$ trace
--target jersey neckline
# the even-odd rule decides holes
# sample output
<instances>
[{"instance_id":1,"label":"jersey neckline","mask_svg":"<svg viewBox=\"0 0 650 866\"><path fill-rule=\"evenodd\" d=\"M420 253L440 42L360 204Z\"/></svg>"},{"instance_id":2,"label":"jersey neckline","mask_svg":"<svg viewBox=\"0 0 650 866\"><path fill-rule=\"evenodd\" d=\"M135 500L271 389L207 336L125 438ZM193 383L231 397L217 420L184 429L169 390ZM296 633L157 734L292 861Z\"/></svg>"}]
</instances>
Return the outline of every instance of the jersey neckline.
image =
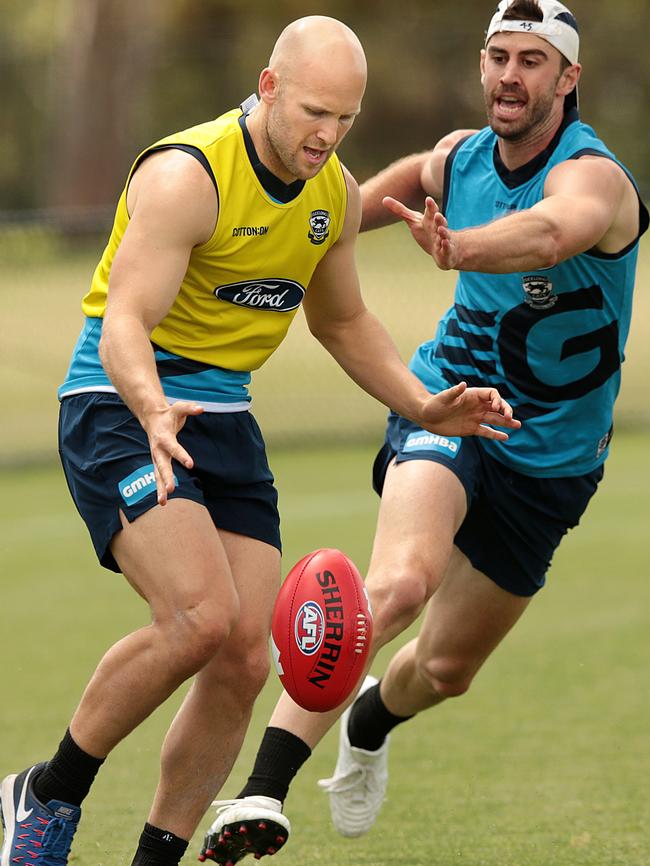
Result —
<instances>
[{"instance_id":1,"label":"jersey neckline","mask_svg":"<svg viewBox=\"0 0 650 866\"><path fill-rule=\"evenodd\" d=\"M570 125L579 120L578 108L571 108L565 114L561 124L547 147L525 164L511 171L507 168L500 157L497 138L494 145L493 156L494 167L499 177L508 189L513 189L531 180L548 162L557 146L564 132Z\"/></svg>"},{"instance_id":2,"label":"jersey neckline","mask_svg":"<svg viewBox=\"0 0 650 866\"><path fill-rule=\"evenodd\" d=\"M245 147L251 166L258 180L266 193L278 203L287 204L299 196L305 185L305 181L299 179L287 185L270 171L261 161L258 155L246 123L248 111L244 111L238 119L239 125L242 131Z\"/></svg>"}]
</instances>

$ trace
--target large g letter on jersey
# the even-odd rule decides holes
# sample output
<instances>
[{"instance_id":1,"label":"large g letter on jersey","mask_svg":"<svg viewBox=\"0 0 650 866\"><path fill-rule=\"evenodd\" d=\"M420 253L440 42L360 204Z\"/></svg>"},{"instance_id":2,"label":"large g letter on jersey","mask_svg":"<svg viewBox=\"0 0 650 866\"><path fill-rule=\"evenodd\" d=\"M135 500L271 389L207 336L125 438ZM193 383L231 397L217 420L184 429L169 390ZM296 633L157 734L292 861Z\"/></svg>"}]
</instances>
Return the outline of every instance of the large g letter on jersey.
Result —
<instances>
[{"instance_id":1,"label":"large g letter on jersey","mask_svg":"<svg viewBox=\"0 0 650 866\"><path fill-rule=\"evenodd\" d=\"M546 403L559 402L578 399L604 384L620 367L618 324L616 320L595 330L566 339L558 346L559 360L563 361L581 355L590 355L594 360L593 366L585 375L562 384L556 384L540 379L533 370L530 361L528 344L533 328L546 328L552 338L553 317L564 314L590 310L602 310L604 301L603 292L599 286L595 285L559 295L555 304L544 309L533 309L527 302L515 307L503 316L498 337L499 354L505 376L516 388L533 399ZM564 333L558 328L560 336Z\"/></svg>"}]
</instances>

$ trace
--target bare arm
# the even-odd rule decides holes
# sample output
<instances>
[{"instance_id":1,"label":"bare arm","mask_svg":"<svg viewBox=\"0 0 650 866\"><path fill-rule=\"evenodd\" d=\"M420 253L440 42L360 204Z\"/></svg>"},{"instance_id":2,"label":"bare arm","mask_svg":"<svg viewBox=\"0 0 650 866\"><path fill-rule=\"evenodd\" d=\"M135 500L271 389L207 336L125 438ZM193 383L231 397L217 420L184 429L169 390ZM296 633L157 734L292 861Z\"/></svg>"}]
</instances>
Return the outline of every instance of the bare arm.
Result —
<instances>
[{"instance_id":1,"label":"bare arm","mask_svg":"<svg viewBox=\"0 0 650 866\"><path fill-rule=\"evenodd\" d=\"M200 407L183 401L170 406L164 395L156 369L150 334L171 307L183 280L192 248L210 238L216 219L216 195L211 181L202 166L192 157L180 151L172 150L150 156L136 172L131 182L127 198L130 220L112 265L100 349L101 360L117 391L148 434L156 476L159 502L163 505L174 486L171 458L191 467L192 459L175 439L188 414L199 414Z\"/></svg>"},{"instance_id":2,"label":"bare arm","mask_svg":"<svg viewBox=\"0 0 650 866\"><path fill-rule=\"evenodd\" d=\"M393 163L365 182L360 187L362 210L361 231L378 228L396 222L399 218L382 205L384 197L390 196L403 202L409 207L421 210L426 194L439 199L443 194L444 167L447 156L459 140L473 133L476 130L456 130L440 140L432 150L409 155Z\"/></svg>"},{"instance_id":3,"label":"bare arm","mask_svg":"<svg viewBox=\"0 0 650 866\"><path fill-rule=\"evenodd\" d=\"M638 205L635 191L622 169L610 160L598 157L585 157L559 164L548 175L542 200L529 209L472 229L452 231L432 198L427 198L423 214L412 211L393 199L385 199L386 207L406 221L416 241L431 255L440 268L489 273L506 273L547 268L587 250L598 247L606 251L617 251L633 240L638 230Z\"/></svg>"},{"instance_id":4,"label":"bare arm","mask_svg":"<svg viewBox=\"0 0 650 866\"><path fill-rule=\"evenodd\" d=\"M360 217L360 196L354 180L348 175L349 203L346 224L337 244L327 253L314 273L304 300L305 313L311 331L355 382L378 400L427 429L449 435L481 435L489 438L506 439L507 434L484 426L488 424L517 428L520 424L513 420L511 409L493 388L467 389L465 383L432 396L402 362L390 337L382 325L365 306L361 297L354 256L354 245Z\"/></svg>"},{"instance_id":5,"label":"bare arm","mask_svg":"<svg viewBox=\"0 0 650 866\"><path fill-rule=\"evenodd\" d=\"M387 194L409 204L409 207L421 208L425 193L421 185L421 177L423 169L430 157L429 151L405 157L393 163L362 184L360 188L362 210L361 231L379 228L398 221L398 217L395 216L382 205L382 200Z\"/></svg>"}]
</instances>

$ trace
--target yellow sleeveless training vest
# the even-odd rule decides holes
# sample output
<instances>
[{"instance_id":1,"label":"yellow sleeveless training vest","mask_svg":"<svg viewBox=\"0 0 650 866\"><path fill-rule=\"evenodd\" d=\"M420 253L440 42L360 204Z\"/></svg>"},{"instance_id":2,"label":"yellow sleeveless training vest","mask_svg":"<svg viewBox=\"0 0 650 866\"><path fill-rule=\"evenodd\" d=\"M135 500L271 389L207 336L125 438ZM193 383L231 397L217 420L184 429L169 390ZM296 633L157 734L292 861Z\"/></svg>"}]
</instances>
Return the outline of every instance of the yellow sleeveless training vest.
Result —
<instances>
[{"instance_id":1,"label":"yellow sleeveless training vest","mask_svg":"<svg viewBox=\"0 0 650 866\"><path fill-rule=\"evenodd\" d=\"M205 155L214 175L218 192L219 214L215 230L209 241L193 250L178 295L168 313L152 333L152 341L166 351L202 363L237 371L251 371L260 367L283 340L319 261L337 240L343 227L347 201L346 185L339 159L334 153L317 176L306 181L298 195L286 204L276 201L263 189L248 156L240 123L242 109L235 109L211 121L167 137L144 151L134 163L118 203L112 233L81 307L88 318L104 316L111 264L129 221L125 198L131 176L144 157L155 150L179 144L196 147Z\"/></svg>"}]
</instances>

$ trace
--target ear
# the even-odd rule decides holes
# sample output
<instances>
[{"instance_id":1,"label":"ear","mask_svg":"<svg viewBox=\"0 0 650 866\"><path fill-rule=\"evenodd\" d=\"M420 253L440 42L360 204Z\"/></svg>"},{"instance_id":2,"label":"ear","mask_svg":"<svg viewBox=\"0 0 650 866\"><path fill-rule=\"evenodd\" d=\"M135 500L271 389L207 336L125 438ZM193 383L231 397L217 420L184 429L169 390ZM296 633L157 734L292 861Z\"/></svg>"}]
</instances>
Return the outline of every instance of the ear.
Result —
<instances>
[{"instance_id":1,"label":"ear","mask_svg":"<svg viewBox=\"0 0 650 866\"><path fill-rule=\"evenodd\" d=\"M485 68L486 52L483 48L480 53L480 78L481 84L484 84L485 78Z\"/></svg>"},{"instance_id":2,"label":"ear","mask_svg":"<svg viewBox=\"0 0 650 866\"><path fill-rule=\"evenodd\" d=\"M268 104L273 102L277 99L278 89L278 78L277 73L267 67L260 73L258 89L260 100Z\"/></svg>"},{"instance_id":3,"label":"ear","mask_svg":"<svg viewBox=\"0 0 650 866\"><path fill-rule=\"evenodd\" d=\"M565 69L558 82L558 95L565 96L573 90L577 86L581 73L581 64L573 64Z\"/></svg>"}]
</instances>

